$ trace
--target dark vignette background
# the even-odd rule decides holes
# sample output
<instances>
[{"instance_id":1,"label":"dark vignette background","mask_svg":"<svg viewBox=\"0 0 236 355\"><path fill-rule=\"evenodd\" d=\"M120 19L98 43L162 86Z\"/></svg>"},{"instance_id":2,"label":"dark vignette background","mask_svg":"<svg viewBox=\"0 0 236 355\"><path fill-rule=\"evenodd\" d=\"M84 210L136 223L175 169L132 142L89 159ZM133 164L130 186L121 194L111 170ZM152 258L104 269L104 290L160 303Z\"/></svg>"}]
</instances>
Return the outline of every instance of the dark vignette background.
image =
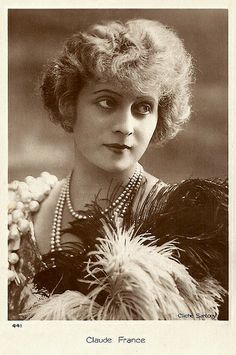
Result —
<instances>
[{"instance_id":1,"label":"dark vignette background","mask_svg":"<svg viewBox=\"0 0 236 355\"><path fill-rule=\"evenodd\" d=\"M227 10L207 9L202 10L194 9L149 9L145 10L133 9L52 9L36 10L9 10L9 180L16 179L22 179L27 175L37 176L42 171L48 171L62 177L67 174L73 162L73 151L72 136L66 133L58 126L53 125L48 119L37 91L41 70L46 61L60 51L63 41L74 32L100 20L113 19L124 20L132 18L143 18L156 19L174 29L184 41L186 47L194 58L196 70L197 81L194 87L193 94L192 119L178 136L163 147L150 147L142 160L147 171L168 182L178 181L190 177L227 177L227 107L228 103L227 92Z\"/></svg>"}]
</instances>

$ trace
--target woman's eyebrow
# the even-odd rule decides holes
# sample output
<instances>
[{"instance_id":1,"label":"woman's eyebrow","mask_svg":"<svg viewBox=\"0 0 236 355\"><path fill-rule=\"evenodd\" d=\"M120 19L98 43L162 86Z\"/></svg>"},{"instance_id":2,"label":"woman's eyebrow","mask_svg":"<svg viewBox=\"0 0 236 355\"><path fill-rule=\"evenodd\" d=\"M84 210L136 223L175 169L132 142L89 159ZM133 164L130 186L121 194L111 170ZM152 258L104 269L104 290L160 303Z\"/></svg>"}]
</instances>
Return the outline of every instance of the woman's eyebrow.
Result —
<instances>
[{"instance_id":1,"label":"woman's eyebrow","mask_svg":"<svg viewBox=\"0 0 236 355\"><path fill-rule=\"evenodd\" d=\"M112 90L106 89L102 89L100 90L94 91L93 94L101 93L102 92L114 94L118 96L122 97L122 95Z\"/></svg>"}]
</instances>

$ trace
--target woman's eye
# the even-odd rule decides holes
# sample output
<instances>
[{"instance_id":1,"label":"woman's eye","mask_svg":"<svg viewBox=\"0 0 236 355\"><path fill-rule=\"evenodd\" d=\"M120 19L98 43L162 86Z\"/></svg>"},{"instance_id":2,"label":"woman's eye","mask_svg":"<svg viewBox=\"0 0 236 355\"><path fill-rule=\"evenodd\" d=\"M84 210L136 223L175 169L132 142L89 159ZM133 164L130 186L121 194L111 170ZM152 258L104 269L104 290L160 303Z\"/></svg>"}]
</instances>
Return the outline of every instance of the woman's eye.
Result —
<instances>
[{"instance_id":1,"label":"woman's eye","mask_svg":"<svg viewBox=\"0 0 236 355\"><path fill-rule=\"evenodd\" d=\"M108 99L104 99L100 100L97 102L99 106L105 109L110 109L114 107L114 102L112 100Z\"/></svg>"},{"instance_id":2,"label":"woman's eye","mask_svg":"<svg viewBox=\"0 0 236 355\"><path fill-rule=\"evenodd\" d=\"M143 103L136 105L134 108L134 112L140 115L146 115L151 113L152 111L152 106L150 104L144 103Z\"/></svg>"}]
</instances>

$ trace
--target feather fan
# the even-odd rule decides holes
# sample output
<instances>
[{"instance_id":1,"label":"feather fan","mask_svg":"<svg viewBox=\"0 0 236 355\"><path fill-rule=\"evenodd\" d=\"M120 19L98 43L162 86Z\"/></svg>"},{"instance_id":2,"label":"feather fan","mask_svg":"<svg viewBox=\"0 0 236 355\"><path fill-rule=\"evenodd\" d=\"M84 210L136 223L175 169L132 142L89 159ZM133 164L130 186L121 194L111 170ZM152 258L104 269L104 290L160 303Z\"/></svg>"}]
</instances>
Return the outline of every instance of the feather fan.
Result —
<instances>
[{"instance_id":1,"label":"feather fan","mask_svg":"<svg viewBox=\"0 0 236 355\"><path fill-rule=\"evenodd\" d=\"M52 286L48 287L50 296L35 304L27 313L28 319L117 319L179 319L179 314L191 314L190 319L202 319L198 315L209 314L214 315L214 319L218 318L220 306L226 297L227 277L227 188L226 182L195 179L191 179L175 185L168 185L159 191L156 185L143 202L143 191L139 196L140 200L133 203L138 207L129 209L123 219L110 220L110 216L104 217L98 203L88 206L89 213L95 217L82 221L72 222L69 232L79 236L84 242L84 252L78 256L71 248L72 258L68 257L62 252L56 255L57 264L65 277L69 275L69 280L55 293ZM53 273L49 277L42 274L38 281L39 289L43 287L44 279L53 279Z\"/></svg>"}]
</instances>

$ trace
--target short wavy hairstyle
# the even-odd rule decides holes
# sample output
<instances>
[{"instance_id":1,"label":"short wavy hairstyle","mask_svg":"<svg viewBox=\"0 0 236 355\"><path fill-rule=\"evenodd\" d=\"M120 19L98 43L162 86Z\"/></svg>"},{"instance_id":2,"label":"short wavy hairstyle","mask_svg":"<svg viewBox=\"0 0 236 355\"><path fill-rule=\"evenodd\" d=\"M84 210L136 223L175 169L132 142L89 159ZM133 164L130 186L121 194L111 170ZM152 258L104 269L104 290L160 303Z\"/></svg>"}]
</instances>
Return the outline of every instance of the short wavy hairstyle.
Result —
<instances>
[{"instance_id":1,"label":"short wavy hairstyle","mask_svg":"<svg viewBox=\"0 0 236 355\"><path fill-rule=\"evenodd\" d=\"M141 19L135 19L123 23L116 21L93 25L86 31L76 33L64 43L63 50L56 59L51 60L45 68L42 79L41 90L44 105L50 114L50 118L56 123L60 123L66 131L73 132L73 126L75 115L76 100L80 90L89 80L100 81L118 81L124 86L143 93L148 90L153 89L154 95L158 95L159 100L158 111L158 123L151 141L163 142L174 137L188 119L191 111L190 101L191 95L191 85L193 81L193 68L191 55L186 52L182 40L170 29L156 21Z\"/></svg>"}]
</instances>

